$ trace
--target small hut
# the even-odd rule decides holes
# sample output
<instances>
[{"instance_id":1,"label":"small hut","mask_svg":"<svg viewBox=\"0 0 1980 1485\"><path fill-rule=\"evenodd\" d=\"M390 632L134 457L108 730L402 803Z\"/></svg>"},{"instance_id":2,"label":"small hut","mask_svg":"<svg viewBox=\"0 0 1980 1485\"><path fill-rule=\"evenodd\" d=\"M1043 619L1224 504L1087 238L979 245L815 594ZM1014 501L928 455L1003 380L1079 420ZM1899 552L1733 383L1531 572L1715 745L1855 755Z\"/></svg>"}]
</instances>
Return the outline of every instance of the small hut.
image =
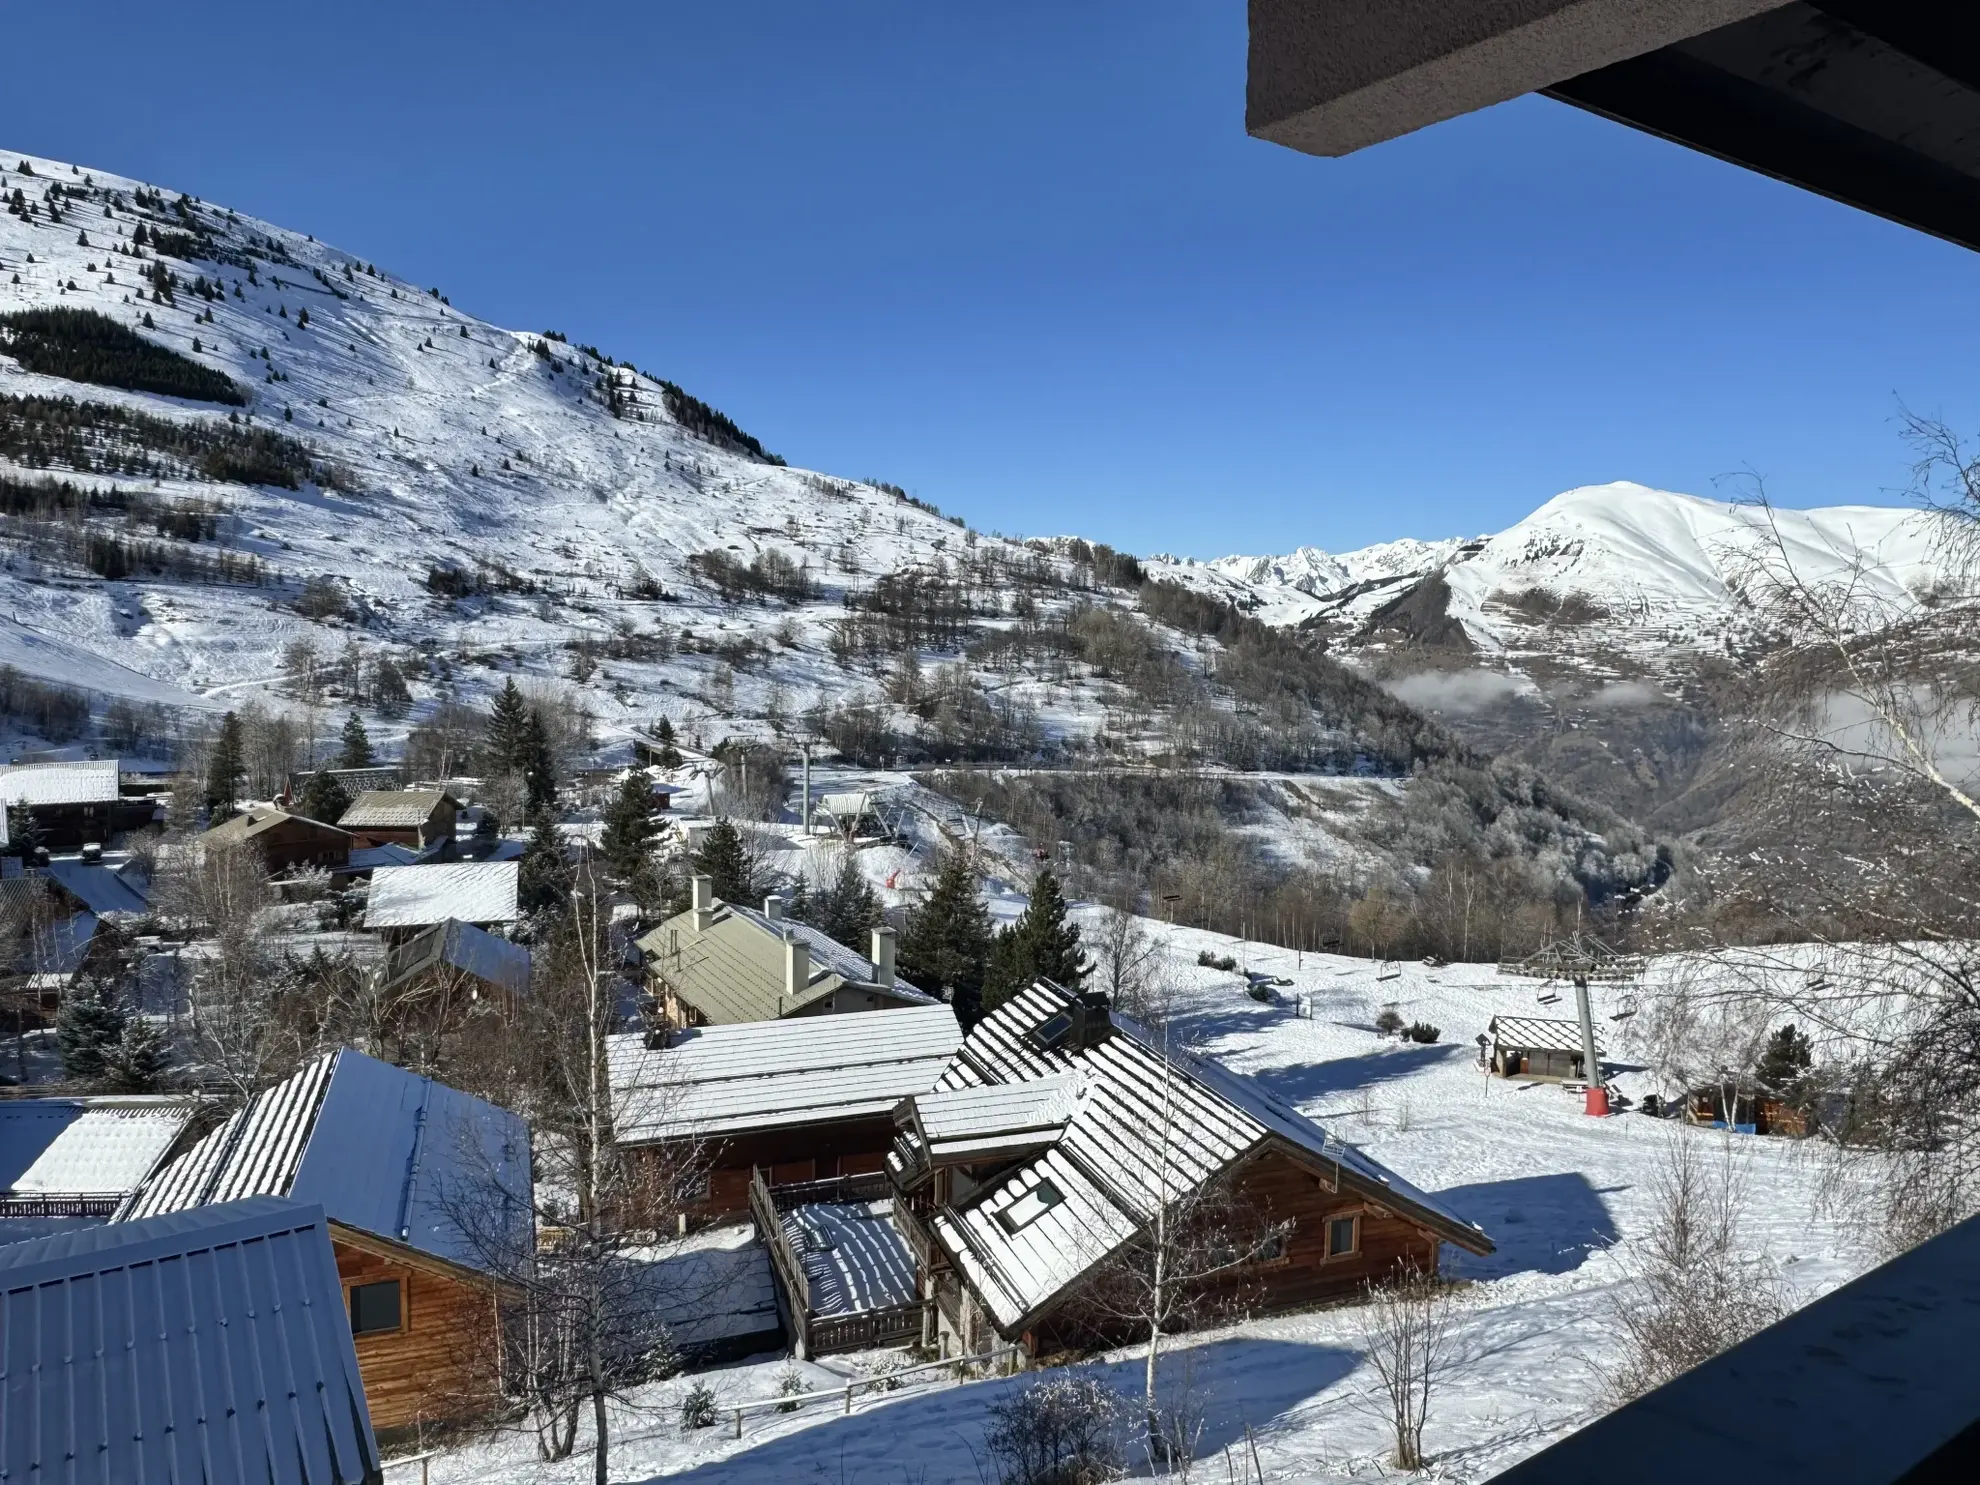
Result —
<instances>
[{"instance_id":1,"label":"small hut","mask_svg":"<svg viewBox=\"0 0 1980 1485\"><path fill-rule=\"evenodd\" d=\"M1587 1080L1580 1027L1577 1021L1498 1016L1489 1023L1487 1052L1491 1072L1507 1078L1521 1077L1544 1080ZM1597 1057L1607 1055L1597 1034Z\"/></svg>"}]
</instances>

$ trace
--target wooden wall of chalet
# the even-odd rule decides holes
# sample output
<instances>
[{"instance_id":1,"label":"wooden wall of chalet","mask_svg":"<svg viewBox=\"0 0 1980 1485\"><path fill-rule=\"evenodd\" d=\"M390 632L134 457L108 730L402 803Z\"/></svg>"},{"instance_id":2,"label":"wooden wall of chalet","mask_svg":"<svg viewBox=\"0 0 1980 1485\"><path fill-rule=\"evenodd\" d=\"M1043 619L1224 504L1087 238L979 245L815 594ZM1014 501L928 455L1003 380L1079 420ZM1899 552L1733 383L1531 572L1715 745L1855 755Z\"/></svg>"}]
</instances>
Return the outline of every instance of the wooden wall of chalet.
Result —
<instances>
[{"instance_id":1,"label":"wooden wall of chalet","mask_svg":"<svg viewBox=\"0 0 1980 1485\"><path fill-rule=\"evenodd\" d=\"M253 838L271 874L279 875L298 865L317 865L339 869L348 864L352 838L344 832L303 818L292 818L272 825Z\"/></svg>"},{"instance_id":2,"label":"wooden wall of chalet","mask_svg":"<svg viewBox=\"0 0 1980 1485\"><path fill-rule=\"evenodd\" d=\"M879 1173L895 1132L890 1115L873 1118L824 1122L723 1139L693 1163L709 1171L709 1189L705 1200L688 1206L690 1219L705 1221L749 1214L749 1187L752 1168L763 1166L772 1186L832 1177ZM690 1153L670 1151L665 1147L643 1147L634 1157L654 1162L661 1170L691 1158Z\"/></svg>"},{"instance_id":3,"label":"wooden wall of chalet","mask_svg":"<svg viewBox=\"0 0 1980 1485\"><path fill-rule=\"evenodd\" d=\"M486 1407L496 1391L498 1322L494 1294L487 1284L465 1280L438 1263L412 1263L389 1245L334 1230L333 1245L349 1322L351 1286L397 1279L401 1285L401 1329L354 1336L355 1350L374 1429L382 1433L420 1423L470 1418Z\"/></svg>"},{"instance_id":4,"label":"wooden wall of chalet","mask_svg":"<svg viewBox=\"0 0 1980 1485\"><path fill-rule=\"evenodd\" d=\"M1325 1176L1277 1151L1262 1157L1245 1170L1239 1185L1239 1203L1260 1223L1292 1222L1283 1257L1237 1268L1205 1294L1212 1311L1220 1304L1253 1314L1298 1308L1345 1295L1410 1265L1425 1274L1437 1271L1440 1239L1390 1212L1350 1189L1330 1190ZM1033 1355L1087 1347L1097 1340L1090 1325L1075 1314L1048 1318L1030 1340ZM1359 1216L1359 1245L1352 1255L1328 1256L1327 1231L1332 1218Z\"/></svg>"}]
</instances>

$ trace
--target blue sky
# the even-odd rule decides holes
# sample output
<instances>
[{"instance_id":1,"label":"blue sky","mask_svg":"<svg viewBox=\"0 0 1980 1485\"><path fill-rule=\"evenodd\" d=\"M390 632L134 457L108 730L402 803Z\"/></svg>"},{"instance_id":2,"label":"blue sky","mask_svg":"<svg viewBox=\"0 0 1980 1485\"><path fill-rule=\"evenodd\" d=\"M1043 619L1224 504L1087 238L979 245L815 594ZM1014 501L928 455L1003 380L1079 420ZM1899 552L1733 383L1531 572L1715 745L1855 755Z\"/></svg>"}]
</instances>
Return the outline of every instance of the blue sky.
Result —
<instances>
[{"instance_id":1,"label":"blue sky","mask_svg":"<svg viewBox=\"0 0 1980 1485\"><path fill-rule=\"evenodd\" d=\"M1245 7L1237 0L1010 0L999 6L728 0L722 4L202 5L186 11L98 0L9 9L0 144L145 177L337 242L500 324L565 333L687 385L796 463L899 483L986 528L1029 535L1074 530L1131 549L1209 555L1496 530L1569 485L1626 478L1706 495L1750 469L1787 505L1892 500L1907 480L1899 404L1980 428L1980 369L1965 340L1980 296L1980 258L1542 100L1523 100L1336 162L1248 140L1242 129Z\"/></svg>"}]
</instances>

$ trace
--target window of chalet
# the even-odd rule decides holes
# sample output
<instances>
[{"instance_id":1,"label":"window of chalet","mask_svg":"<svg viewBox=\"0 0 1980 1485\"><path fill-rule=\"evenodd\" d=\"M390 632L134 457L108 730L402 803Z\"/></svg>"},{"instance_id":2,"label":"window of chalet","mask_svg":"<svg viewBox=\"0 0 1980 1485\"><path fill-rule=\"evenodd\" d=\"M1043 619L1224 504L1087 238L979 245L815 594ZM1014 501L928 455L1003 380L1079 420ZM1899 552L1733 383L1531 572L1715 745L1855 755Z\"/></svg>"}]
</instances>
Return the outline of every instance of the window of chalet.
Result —
<instances>
[{"instance_id":1,"label":"window of chalet","mask_svg":"<svg viewBox=\"0 0 1980 1485\"><path fill-rule=\"evenodd\" d=\"M1069 1012L1059 1011L1030 1031L1029 1038L1040 1051L1056 1050L1065 1044L1070 1036L1073 1026L1073 1018Z\"/></svg>"},{"instance_id":2,"label":"window of chalet","mask_svg":"<svg viewBox=\"0 0 1980 1485\"><path fill-rule=\"evenodd\" d=\"M1352 1215L1329 1219L1327 1224L1326 1243L1326 1256L1331 1259L1353 1255L1359 1251L1359 1216Z\"/></svg>"},{"instance_id":3,"label":"window of chalet","mask_svg":"<svg viewBox=\"0 0 1980 1485\"><path fill-rule=\"evenodd\" d=\"M1049 1178L1045 1178L1009 1206L996 1214L997 1221L1011 1234L1015 1234L1036 1220L1048 1210L1064 1201L1064 1194Z\"/></svg>"},{"instance_id":4,"label":"window of chalet","mask_svg":"<svg viewBox=\"0 0 1980 1485\"><path fill-rule=\"evenodd\" d=\"M400 1280L394 1279L350 1286L349 1294L350 1316L353 1334L358 1336L376 1333L395 1332L401 1329L403 1311Z\"/></svg>"}]
</instances>

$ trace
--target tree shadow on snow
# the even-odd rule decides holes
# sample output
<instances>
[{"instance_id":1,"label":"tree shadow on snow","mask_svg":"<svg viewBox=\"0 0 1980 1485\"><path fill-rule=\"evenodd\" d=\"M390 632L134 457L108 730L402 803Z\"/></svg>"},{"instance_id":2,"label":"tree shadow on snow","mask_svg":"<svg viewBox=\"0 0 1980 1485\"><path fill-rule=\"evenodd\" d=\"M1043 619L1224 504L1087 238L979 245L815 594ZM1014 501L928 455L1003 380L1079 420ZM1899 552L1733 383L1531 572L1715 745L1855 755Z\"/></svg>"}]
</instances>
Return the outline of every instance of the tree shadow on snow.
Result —
<instances>
[{"instance_id":1,"label":"tree shadow on snow","mask_svg":"<svg viewBox=\"0 0 1980 1485\"><path fill-rule=\"evenodd\" d=\"M1250 1069L1249 1076L1281 1099L1302 1107L1319 1098L1369 1089L1412 1074L1471 1051L1458 1043L1429 1044L1406 1043L1390 1045L1362 1055L1331 1059L1325 1062Z\"/></svg>"},{"instance_id":2,"label":"tree shadow on snow","mask_svg":"<svg viewBox=\"0 0 1980 1485\"><path fill-rule=\"evenodd\" d=\"M1619 1231L1601 1193L1578 1171L1453 1187L1436 1194L1439 1201L1467 1220L1477 1222L1498 1245L1494 1254L1482 1257L1447 1248L1453 1276L1492 1280L1522 1271L1558 1275L1578 1269L1590 1254L1615 1242Z\"/></svg>"},{"instance_id":3,"label":"tree shadow on snow","mask_svg":"<svg viewBox=\"0 0 1980 1485\"><path fill-rule=\"evenodd\" d=\"M1133 1358L1110 1365L1091 1364L942 1389L921 1397L882 1404L857 1404L853 1415L834 1417L681 1473L650 1477L649 1481L700 1482L716 1485L798 1485L817 1479L836 1485L910 1481L917 1485L980 1485L997 1474L982 1445L991 1407L1036 1382L1069 1375L1097 1376L1135 1402L1140 1398L1143 1362ZM1343 1348L1275 1339L1231 1338L1186 1349L1173 1339L1162 1363L1163 1392L1189 1386L1207 1421L1197 1453L1202 1459L1243 1443L1247 1426L1255 1432L1349 1374L1361 1358ZM820 1401L811 1407L832 1410L837 1404Z\"/></svg>"}]
</instances>

